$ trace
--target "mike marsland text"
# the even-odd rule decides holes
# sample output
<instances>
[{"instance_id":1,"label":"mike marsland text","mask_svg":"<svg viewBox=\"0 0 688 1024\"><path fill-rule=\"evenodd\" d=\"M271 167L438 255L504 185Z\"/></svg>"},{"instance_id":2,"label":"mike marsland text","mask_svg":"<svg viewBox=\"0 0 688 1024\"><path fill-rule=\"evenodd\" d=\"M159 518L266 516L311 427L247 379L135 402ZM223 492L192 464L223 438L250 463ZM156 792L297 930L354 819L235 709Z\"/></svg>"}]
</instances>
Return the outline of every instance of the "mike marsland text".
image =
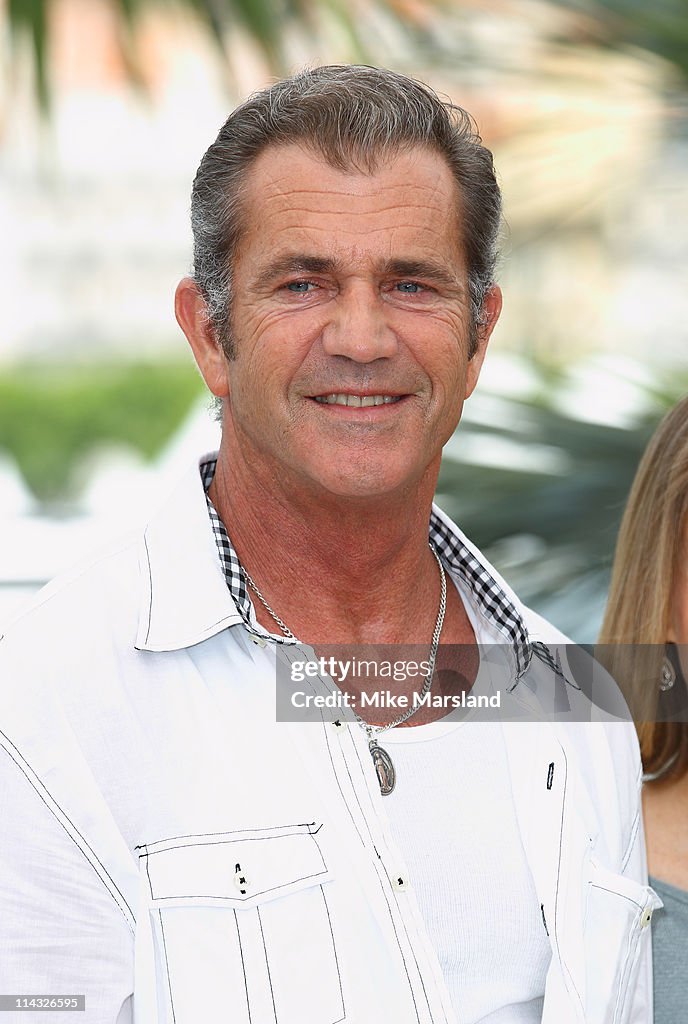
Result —
<instances>
[{"instance_id":1,"label":"mike marsland text","mask_svg":"<svg viewBox=\"0 0 688 1024\"><path fill-rule=\"evenodd\" d=\"M290 695L293 708L346 708L355 710L369 708L396 710L404 710L411 706L415 708L442 708L446 709L501 708L501 691L491 695L481 694L477 695L464 692L449 695L427 693L423 695L416 693L412 695L400 694L387 690L379 690L368 693L362 692L357 696L339 691L334 691L329 694L309 694L302 691L296 691Z\"/></svg>"}]
</instances>

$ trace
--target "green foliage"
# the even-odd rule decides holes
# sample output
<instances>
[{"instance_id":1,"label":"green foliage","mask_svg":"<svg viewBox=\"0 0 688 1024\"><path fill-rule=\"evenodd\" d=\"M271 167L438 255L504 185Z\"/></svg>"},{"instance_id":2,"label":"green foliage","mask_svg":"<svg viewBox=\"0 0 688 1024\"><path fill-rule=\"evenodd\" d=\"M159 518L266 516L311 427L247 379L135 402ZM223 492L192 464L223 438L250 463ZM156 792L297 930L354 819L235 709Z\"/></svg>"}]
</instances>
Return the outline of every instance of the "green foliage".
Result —
<instances>
[{"instance_id":1,"label":"green foliage","mask_svg":"<svg viewBox=\"0 0 688 1024\"><path fill-rule=\"evenodd\" d=\"M37 100L42 111L47 111L49 104L49 92L46 67L47 33L47 10L45 0L8 0L7 15L14 43L25 33L30 38L34 59L34 75Z\"/></svg>"},{"instance_id":2,"label":"green foliage","mask_svg":"<svg viewBox=\"0 0 688 1024\"><path fill-rule=\"evenodd\" d=\"M584 10L600 21L608 44L612 46L635 45L655 53L674 64L684 76L688 75L688 0L593 0L589 2L578 0L556 0L564 5Z\"/></svg>"},{"instance_id":3,"label":"green foliage","mask_svg":"<svg viewBox=\"0 0 688 1024\"><path fill-rule=\"evenodd\" d=\"M274 73L285 74L287 70L282 41L286 25L291 21L307 33L313 27L313 5L307 0L113 0L118 22L117 41L132 84L142 87L141 59L136 46L136 33L139 17L145 9L186 8L198 17L226 61L228 54L226 43L233 26L240 24L262 51ZM51 85L49 70L52 12L58 5L58 0L8 0L6 17L11 33L13 48L17 52L17 42L24 37L30 40L34 56L33 69L36 94L40 109L45 114L50 113ZM366 55L367 51L356 28L356 16L344 0L322 0L345 28L352 47L351 56L358 59ZM389 10L395 16L393 5Z\"/></svg>"},{"instance_id":4,"label":"green foliage","mask_svg":"<svg viewBox=\"0 0 688 1024\"><path fill-rule=\"evenodd\" d=\"M118 443L130 446L148 459L155 457L187 414L205 386L190 363L141 362L111 365L104 364L58 367L22 364L0 372L0 448L13 456L36 498L48 502L69 497L72 472L80 459L95 446L105 443Z\"/></svg>"},{"instance_id":5,"label":"green foliage","mask_svg":"<svg viewBox=\"0 0 688 1024\"><path fill-rule=\"evenodd\" d=\"M234 25L241 25L265 55L272 70L279 75L287 73L282 42L286 24L293 23L307 36L312 31L318 6L336 18L347 37L351 48L350 59L374 62L359 24L358 10L342 0L273 0L112 0L118 19L117 39L132 83L141 87L143 80L136 44L136 32L140 15L145 9L186 8L197 16L226 60L227 56L226 40ZM688 73L688 0L553 0L560 5L584 10L596 26L598 45L615 46L637 45L657 53L674 64L684 75ZM8 0L5 17L10 29L13 49L16 53L19 38L29 38L33 52L33 71L37 100L44 114L49 111L51 92L49 71L52 13L59 0ZM396 20L400 28L416 46L429 42L435 54L438 48L432 33L425 33L404 5L391 0L378 0L379 5ZM470 6L460 2L457 7ZM486 12L490 4L483 3Z\"/></svg>"}]
</instances>

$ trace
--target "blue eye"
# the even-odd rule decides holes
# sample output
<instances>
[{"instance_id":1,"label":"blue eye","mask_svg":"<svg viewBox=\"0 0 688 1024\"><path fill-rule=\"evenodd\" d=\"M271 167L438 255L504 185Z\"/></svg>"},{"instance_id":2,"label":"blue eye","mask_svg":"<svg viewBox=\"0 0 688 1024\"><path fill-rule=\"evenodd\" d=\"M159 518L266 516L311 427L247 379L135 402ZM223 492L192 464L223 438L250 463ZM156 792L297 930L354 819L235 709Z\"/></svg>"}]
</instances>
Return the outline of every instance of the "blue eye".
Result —
<instances>
[{"instance_id":1,"label":"blue eye","mask_svg":"<svg viewBox=\"0 0 688 1024\"><path fill-rule=\"evenodd\" d=\"M305 294L313 286L312 282L304 281L296 281L287 283L286 288L289 290L299 294Z\"/></svg>"},{"instance_id":2,"label":"blue eye","mask_svg":"<svg viewBox=\"0 0 688 1024\"><path fill-rule=\"evenodd\" d=\"M403 282L399 282L396 286L398 289L407 294L416 294L423 289L423 286L416 282L408 281Z\"/></svg>"}]
</instances>

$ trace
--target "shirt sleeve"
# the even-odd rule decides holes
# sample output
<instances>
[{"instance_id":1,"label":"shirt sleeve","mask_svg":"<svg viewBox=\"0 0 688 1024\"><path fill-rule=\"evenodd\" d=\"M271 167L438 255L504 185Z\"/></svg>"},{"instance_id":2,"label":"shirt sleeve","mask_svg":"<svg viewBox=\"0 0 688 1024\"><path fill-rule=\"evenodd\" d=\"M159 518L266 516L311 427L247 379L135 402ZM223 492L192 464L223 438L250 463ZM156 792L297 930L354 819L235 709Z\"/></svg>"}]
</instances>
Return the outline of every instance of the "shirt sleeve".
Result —
<instances>
[{"instance_id":1,"label":"shirt sleeve","mask_svg":"<svg viewBox=\"0 0 688 1024\"><path fill-rule=\"evenodd\" d=\"M8 747L0 742L0 820L3 826L0 847L0 993L7 996L84 995L86 1012L77 1014L81 1024L132 1024L134 938L131 925L89 857L65 827L43 790ZM3 1012L3 1024L27 1024L44 1019L44 1011ZM75 1021L73 1013L54 1011L50 1021Z\"/></svg>"}]
</instances>

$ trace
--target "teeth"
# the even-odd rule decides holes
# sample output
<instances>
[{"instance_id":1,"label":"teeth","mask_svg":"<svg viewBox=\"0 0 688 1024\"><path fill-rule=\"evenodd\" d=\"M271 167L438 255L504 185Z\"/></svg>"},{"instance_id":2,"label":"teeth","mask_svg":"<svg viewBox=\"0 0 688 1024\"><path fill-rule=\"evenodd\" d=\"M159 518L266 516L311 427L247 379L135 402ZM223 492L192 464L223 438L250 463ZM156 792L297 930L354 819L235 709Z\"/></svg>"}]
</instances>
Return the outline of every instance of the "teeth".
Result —
<instances>
[{"instance_id":1,"label":"teeth","mask_svg":"<svg viewBox=\"0 0 688 1024\"><path fill-rule=\"evenodd\" d=\"M363 396L340 394L332 394L325 396L315 396L315 400L323 404L334 404L351 407L367 407L378 406L384 404L388 404L399 401L400 396L380 395L370 396Z\"/></svg>"}]
</instances>

